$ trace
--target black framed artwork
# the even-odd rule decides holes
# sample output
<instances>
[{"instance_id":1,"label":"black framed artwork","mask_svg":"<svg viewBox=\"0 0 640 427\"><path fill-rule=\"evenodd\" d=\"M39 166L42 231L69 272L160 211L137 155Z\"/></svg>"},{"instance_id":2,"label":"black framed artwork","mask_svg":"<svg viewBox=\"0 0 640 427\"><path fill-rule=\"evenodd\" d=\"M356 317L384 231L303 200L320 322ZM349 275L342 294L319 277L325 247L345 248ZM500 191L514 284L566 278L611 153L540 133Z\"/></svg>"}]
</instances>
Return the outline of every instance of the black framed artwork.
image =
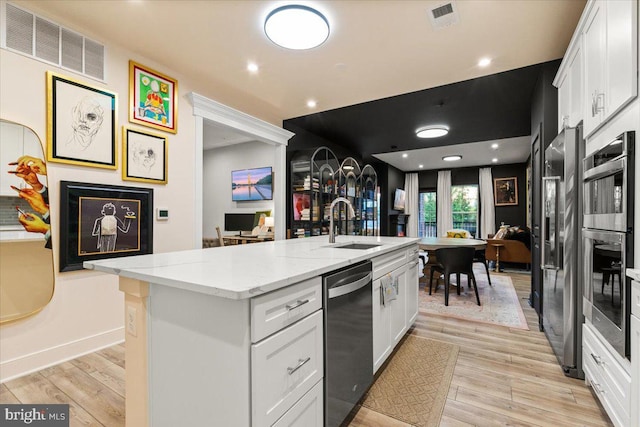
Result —
<instances>
[{"instance_id":1,"label":"black framed artwork","mask_svg":"<svg viewBox=\"0 0 640 427\"><path fill-rule=\"evenodd\" d=\"M60 245L59 268L61 272L83 269L82 263L85 261L153 253L153 189L145 188L61 181L60 194L61 209L60 222Z\"/></svg>"}]
</instances>

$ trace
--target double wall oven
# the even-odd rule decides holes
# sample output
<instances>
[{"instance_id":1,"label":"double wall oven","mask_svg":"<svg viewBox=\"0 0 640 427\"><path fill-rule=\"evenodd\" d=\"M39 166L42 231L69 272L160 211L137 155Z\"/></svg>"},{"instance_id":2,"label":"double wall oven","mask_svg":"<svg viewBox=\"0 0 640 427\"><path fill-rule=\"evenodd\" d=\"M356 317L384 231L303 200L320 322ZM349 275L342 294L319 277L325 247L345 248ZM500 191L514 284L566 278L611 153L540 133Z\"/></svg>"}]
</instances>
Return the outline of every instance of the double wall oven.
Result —
<instances>
[{"instance_id":1,"label":"double wall oven","mask_svg":"<svg viewBox=\"0 0 640 427\"><path fill-rule=\"evenodd\" d=\"M583 190L583 228L582 232L584 256L584 315L621 356L630 358L630 298L631 284L625 273L626 268L633 267L634 175L634 132L626 132L599 150L589 155L584 159Z\"/></svg>"}]
</instances>

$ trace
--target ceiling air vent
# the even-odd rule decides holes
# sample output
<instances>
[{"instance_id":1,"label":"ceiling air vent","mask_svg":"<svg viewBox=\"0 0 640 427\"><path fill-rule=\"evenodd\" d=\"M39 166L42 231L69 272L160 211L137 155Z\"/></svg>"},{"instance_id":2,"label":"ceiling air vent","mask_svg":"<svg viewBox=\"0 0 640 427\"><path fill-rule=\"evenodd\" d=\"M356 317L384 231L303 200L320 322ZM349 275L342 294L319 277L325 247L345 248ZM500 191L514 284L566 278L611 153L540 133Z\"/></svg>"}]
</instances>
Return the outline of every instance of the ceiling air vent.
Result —
<instances>
[{"instance_id":1,"label":"ceiling air vent","mask_svg":"<svg viewBox=\"0 0 640 427\"><path fill-rule=\"evenodd\" d=\"M429 17L433 27L436 29L441 29L459 23L459 16L454 2L447 2L449 3L442 4L436 7L429 10Z\"/></svg>"},{"instance_id":2,"label":"ceiling air vent","mask_svg":"<svg viewBox=\"0 0 640 427\"><path fill-rule=\"evenodd\" d=\"M99 80L104 81L105 50L103 45L89 39L80 34L60 26L55 23L37 16L10 3L4 3L5 9L2 15L4 20L1 24L3 42L2 47L45 62L80 73ZM4 6L0 2L0 7Z\"/></svg>"}]
</instances>

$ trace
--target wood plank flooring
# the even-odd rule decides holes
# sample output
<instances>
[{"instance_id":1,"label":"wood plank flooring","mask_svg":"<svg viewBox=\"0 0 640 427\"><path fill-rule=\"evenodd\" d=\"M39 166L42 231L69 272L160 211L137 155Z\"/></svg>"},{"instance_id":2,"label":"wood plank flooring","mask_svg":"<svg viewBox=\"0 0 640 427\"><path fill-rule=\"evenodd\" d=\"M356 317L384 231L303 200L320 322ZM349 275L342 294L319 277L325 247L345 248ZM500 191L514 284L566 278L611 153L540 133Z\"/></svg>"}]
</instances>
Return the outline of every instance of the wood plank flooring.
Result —
<instances>
[{"instance_id":1,"label":"wood plank flooring","mask_svg":"<svg viewBox=\"0 0 640 427\"><path fill-rule=\"evenodd\" d=\"M457 363L440 425L453 427L472 426L611 426L609 419L583 381L565 377L543 333L538 331L536 314L527 304L530 276L524 274L510 273L531 331L484 324L434 315L420 314L411 334L452 343L460 347ZM125 380L124 373L124 345L116 345L0 385L0 403L70 403L71 426L103 426L112 427L124 425ZM409 425L365 408L360 407L349 427L405 427Z\"/></svg>"}]
</instances>

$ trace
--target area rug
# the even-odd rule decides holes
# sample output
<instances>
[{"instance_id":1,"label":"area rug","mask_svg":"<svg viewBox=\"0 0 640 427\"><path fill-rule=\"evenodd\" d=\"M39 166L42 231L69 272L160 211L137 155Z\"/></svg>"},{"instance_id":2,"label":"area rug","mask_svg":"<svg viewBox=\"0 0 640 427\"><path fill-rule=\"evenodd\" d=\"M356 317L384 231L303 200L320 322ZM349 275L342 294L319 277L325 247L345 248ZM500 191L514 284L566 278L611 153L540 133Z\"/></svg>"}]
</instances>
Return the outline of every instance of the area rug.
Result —
<instances>
[{"instance_id":1,"label":"area rug","mask_svg":"<svg viewBox=\"0 0 640 427\"><path fill-rule=\"evenodd\" d=\"M367 408L412 425L422 427L438 426L444 409L457 358L459 347L452 344L415 336L409 334L395 352L369 390L362 405Z\"/></svg>"},{"instance_id":2,"label":"area rug","mask_svg":"<svg viewBox=\"0 0 640 427\"><path fill-rule=\"evenodd\" d=\"M462 319L472 320L478 322L501 325L514 328L529 330L528 326L514 287L510 277L505 275L491 275L492 286L489 286L484 268L480 267L478 270L474 269L474 274L476 278L481 305L477 305L475 294L472 287L467 287L466 275L461 275L462 286L461 295L457 295L455 286L451 286L449 296L449 306L444 306L444 285L441 279L437 292L432 292L432 296L428 294L428 277L426 285L420 283L420 312L430 313ZM451 275L451 282L455 283L455 275Z\"/></svg>"}]
</instances>

